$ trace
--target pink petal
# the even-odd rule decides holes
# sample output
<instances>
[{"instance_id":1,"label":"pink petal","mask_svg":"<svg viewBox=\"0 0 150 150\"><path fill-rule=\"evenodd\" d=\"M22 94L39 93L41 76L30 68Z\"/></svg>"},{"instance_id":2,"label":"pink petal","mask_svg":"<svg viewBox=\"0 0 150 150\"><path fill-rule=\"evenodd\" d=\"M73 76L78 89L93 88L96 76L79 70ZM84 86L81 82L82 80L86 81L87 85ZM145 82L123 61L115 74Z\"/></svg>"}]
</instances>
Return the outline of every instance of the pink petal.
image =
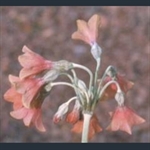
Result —
<instances>
[{"instance_id":1,"label":"pink petal","mask_svg":"<svg viewBox=\"0 0 150 150\"><path fill-rule=\"evenodd\" d=\"M30 104L31 102L35 97L38 93L38 92L40 89L40 88L43 84L43 82L38 82L40 83L36 83L31 86L27 89L26 90L24 94L23 95L22 100L23 104L26 108L30 108Z\"/></svg>"},{"instance_id":2,"label":"pink petal","mask_svg":"<svg viewBox=\"0 0 150 150\"><path fill-rule=\"evenodd\" d=\"M10 112L10 115L15 118L18 119L22 119L26 116L28 112L26 108L22 107L24 108L21 108L21 109Z\"/></svg>"},{"instance_id":3,"label":"pink petal","mask_svg":"<svg viewBox=\"0 0 150 150\"><path fill-rule=\"evenodd\" d=\"M20 74L19 72L19 76L22 80L23 79L32 75L32 76L42 72L43 71L49 68L51 68L49 64L49 67L48 64L42 64L44 65L40 65L30 68L25 68L21 69Z\"/></svg>"},{"instance_id":4,"label":"pink petal","mask_svg":"<svg viewBox=\"0 0 150 150\"><path fill-rule=\"evenodd\" d=\"M34 122L37 129L42 132L45 132L46 130L43 124L41 115L41 111L39 109L38 114L36 118L35 122Z\"/></svg>"},{"instance_id":5,"label":"pink petal","mask_svg":"<svg viewBox=\"0 0 150 150\"><path fill-rule=\"evenodd\" d=\"M35 53L29 49L25 46L24 46L22 50L25 54L22 55L18 57L18 59L21 65L25 68L29 69L29 68L31 69L32 67L41 66L39 65L43 66L43 65L50 69L52 66L52 62L50 61L45 60L43 57L36 53Z\"/></svg>"},{"instance_id":6,"label":"pink petal","mask_svg":"<svg viewBox=\"0 0 150 150\"><path fill-rule=\"evenodd\" d=\"M13 109L16 110L22 108L23 105L21 99L16 99L15 103L14 101Z\"/></svg>"},{"instance_id":7,"label":"pink petal","mask_svg":"<svg viewBox=\"0 0 150 150\"><path fill-rule=\"evenodd\" d=\"M8 76L8 77L11 84L15 86L15 85L18 81L19 83L20 81L19 77L11 75Z\"/></svg>"},{"instance_id":8,"label":"pink petal","mask_svg":"<svg viewBox=\"0 0 150 150\"><path fill-rule=\"evenodd\" d=\"M15 99L20 99L21 101L21 94L17 93L15 89L13 87L9 89L4 95L4 99L10 102L14 102L17 100Z\"/></svg>"},{"instance_id":9,"label":"pink petal","mask_svg":"<svg viewBox=\"0 0 150 150\"><path fill-rule=\"evenodd\" d=\"M93 41L96 41L96 39L98 36L98 30L100 26L100 16L96 14L94 15L89 19L88 24L89 28L91 32L91 36Z\"/></svg>"},{"instance_id":10,"label":"pink petal","mask_svg":"<svg viewBox=\"0 0 150 150\"><path fill-rule=\"evenodd\" d=\"M77 31L76 33L75 31L72 35L72 39L76 39L81 40L87 43L88 44L90 44L90 42L89 38L82 34Z\"/></svg>"},{"instance_id":11,"label":"pink petal","mask_svg":"<svg viewBox=\"0 0 150 150\"><path fill-rule=\"evenodd\" d=\"M28 109L27 110L27 114L23 119L23 121L26 126L30 126L31 123L35 112L33 111L35 110L30 109L32 110Z\"/></svg>"}]
</instances>

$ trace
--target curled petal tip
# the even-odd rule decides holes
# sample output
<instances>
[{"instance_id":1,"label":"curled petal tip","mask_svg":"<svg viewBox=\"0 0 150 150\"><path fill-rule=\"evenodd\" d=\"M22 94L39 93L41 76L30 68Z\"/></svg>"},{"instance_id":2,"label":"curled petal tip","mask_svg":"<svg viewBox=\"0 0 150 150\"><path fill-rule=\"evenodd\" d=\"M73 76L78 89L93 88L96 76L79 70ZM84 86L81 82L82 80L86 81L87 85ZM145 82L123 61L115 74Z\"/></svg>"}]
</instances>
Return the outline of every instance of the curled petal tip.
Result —
<instances>
[{"instance_id":1,"label":"curled petal tip","mask_svg":"<svg viewBox=\"0 0 150 150\"><path fill-rule=\"evenodd\" d=\"M22 49L22 52L26 52L30 50L29 49L25 44Z\"/></svg>"}]
</instances>

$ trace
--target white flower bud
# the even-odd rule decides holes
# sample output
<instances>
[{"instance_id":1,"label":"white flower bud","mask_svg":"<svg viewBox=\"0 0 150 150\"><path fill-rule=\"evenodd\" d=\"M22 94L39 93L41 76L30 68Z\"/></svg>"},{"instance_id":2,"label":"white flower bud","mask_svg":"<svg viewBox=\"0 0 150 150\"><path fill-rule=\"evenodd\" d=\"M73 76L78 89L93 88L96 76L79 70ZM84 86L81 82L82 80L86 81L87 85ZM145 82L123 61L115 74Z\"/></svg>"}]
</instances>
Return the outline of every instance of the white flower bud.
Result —
<instances>
[{"instance_id":1,"label":"white flower bud","mask_svg":"<svg viewBox=\"0 0 150 150\"><path fill-rule=\"evenodd\" d=\"M64 103L61 105L59 107L55 115L57 118L62 118L64 114L66 114L68 110L68 103L66 103L68 102Z\"/></svg>"},{"instance_id":2,"label":"white flower bud","mask_svg":"<svg viewBox=\"0 0 150 150\"><path fill-rule=\"evenodd\" d=\"M100 59L101 54L102 52L102 48L101 50L100 46L96 43L95 42L91 48L91 53L96 61L99 59Z\"/></svg>"}]
</instances>

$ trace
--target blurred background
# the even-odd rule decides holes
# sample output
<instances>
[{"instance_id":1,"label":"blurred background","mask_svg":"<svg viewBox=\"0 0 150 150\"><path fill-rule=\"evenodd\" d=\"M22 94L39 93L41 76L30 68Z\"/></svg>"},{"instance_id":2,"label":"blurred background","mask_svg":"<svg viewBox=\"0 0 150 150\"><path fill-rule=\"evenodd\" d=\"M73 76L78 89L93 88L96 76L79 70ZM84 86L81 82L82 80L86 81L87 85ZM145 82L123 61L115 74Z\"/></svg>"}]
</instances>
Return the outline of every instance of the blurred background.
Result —
<instances>
[{"instance_id":1,"label":"blurred background","mask_svg":"<svg viewBox=\"0 0 150 150\"><path fill-rule=\"evenodd\" d=\"M56 7L48 6L20 6L16 7L11 6L7 7L0 7L1 25L0 23L1 41L0 49L1 53L1 88L0 92L1 96L0 105L0 142L48 142L52 143L61 142L80 142L81 135L77 135L70 132L72 126L63 121L58 124L54 124L52 121L53 116L57 110L59 105L75 95L74 91L66 86L58 86L53 89L50 94L45 100L42 106L42 110L43 122L48 132L42 133L38 131L33 127L27 129L21 120L12 119L9 114L12 109L12 104L5 101L3 95L10 87L8 79L8 75L11 74L18 76L21 67L18 61L18 56L22 54L22 47L25 45L32 50L47 59L54 61L62 60L63 59L84 65L86 66L94 72L95 68L95 62L90 53L90 47L86 44L80 41L75 41L71 39L71 35L76 29L76 20L79 19L87 20L94 14L99 14L101 17L102 25L99 31L99 35L98 42L103 50L101 67L99 72L99 76L102 75L107 66L112 65L116 67L120 73L125 75L127 79L131 80L135 83L133 88L127 93L126 104L135 110L137 114L146 119L146 123L133 127L133 134L131 135L121 131L113 132L106 131L105 129L110 122L110 118L107 112L114 110L116 106L116 102L112 100L105 102L100 102L96 110L99 121L104 130L98 134L96 134L90 142L119 142L150 142L150 77L150 57L148 58L150 54L150 49L148 46L149 39L148 32L148 27L150 24L150 19L148 15L148 7L140 7L130 6L126 7L98 6L70 6L60 6ZM88 83L89 77L84 71L77 69L78 77ZM61 80L68 81L68 79L64 77L60 77L56 80Z\"/></svg>"}]
</instances>

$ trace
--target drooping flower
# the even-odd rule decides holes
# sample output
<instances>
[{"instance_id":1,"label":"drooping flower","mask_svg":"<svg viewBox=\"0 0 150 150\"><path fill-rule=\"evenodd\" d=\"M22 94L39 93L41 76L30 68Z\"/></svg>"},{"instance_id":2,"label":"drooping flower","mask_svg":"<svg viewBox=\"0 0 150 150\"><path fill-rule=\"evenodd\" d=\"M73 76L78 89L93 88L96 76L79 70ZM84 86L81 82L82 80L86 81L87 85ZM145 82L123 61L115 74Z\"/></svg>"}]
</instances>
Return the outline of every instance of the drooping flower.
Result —
<instances>
[{"instance_id":1,"label":"drooping flower","mask_svg":"<svg viewBox=\"0 0 150 150\"><path fill-rule=\"evenodd\" d=\"M21 79L25 79L24 78L38 74L46 70L48 70L52 68L53 66L53 62L46 60L41 56L38 54L32 51L28 48L25 45L22 50L24 53L24 54L19 56L18 59L22 67L23 67L20 72L19 76Z\"/></svg>"},{"instance_id":2,"label":"drooping flower","mask_svg":"<svg viewBox=\"0 0 150 150\"><path fill-rule=\"evenodd\" d=\"M80 108L81 106L78 100L76 100L73 110L69 113L68 113L66 117L66 121L69 123L74 124L80 119L81 112ZM80 85L82 83L81 81ZM81 85L80 87L82 87Z\"/></svg>"},{"instance_id":3,"label":"drooping flower","mask_svg":"<svg viewBox=\"0 0 150 150\"><path fill-rule=\"evenodd\" d=\"M118 106L114 112L115 113L110 113L110 115L112 119L111 123L110 124L107 128L107 130L114 131L121 130L127 132L128 134L132 134L131 130L132 126L140 124L145 122L145 120L136 114L132 109L125 106Z\"/></svg>"},{"instance_id":4,"label":"drooping flower","mask_svg":"<svg viewBox=\"0 0 150 150\"><path fill-rule=\"evenodd\" d=\"M67 122L73 124L75 124L79 119L80 115L80 111L76 109L73 109L68 115L67 113L66 120Z\"/></svg>"},{"instance_id":5,"label":"drooping flower","mask_svg":"<svg viewBox=\"0 0 150 150\"><path fill-rule=\"evenodd\" d=\"M97 118L96 115L93 115L90 121L89 128L88 138L90 139L97 133L103 130L102 129L100 126ZM71 131L75 133L82 133L83 127L83 117L82 119L78 120L74 125Z\"/></svg>"},{"instance_id":6,"label":"drooping flower","mask_svg":"<svg viewBox=\"0 0 150 150\"><path fill-rule=\"evenodd\" d=\"M95 43L98 36L98 30L100 26L100 19L99 15L96 14L94 15L90 18L88 22L87 22L83 20L77 20L77 24L78 30L72 34L72 39L76 39L81 40L92 46Z\"/></svg>"},{"instance_id":7,"label":"drooping flower","mask_svg":"<svg viewBox=\"0 0 150 150\"><path fill-rule=\"evenodd\" d=\"M32 101L38 96L40 91L43 87L43 86L45 83L43 79L41 78L28 78L21 80L17 77L10 75L9 76L9 80L11 83L15 88L18 93L22 94L22 101L23 105L27 108L30 108L31 104Z\"/></svg>"},{"instance_id":8,"label":"drooping flower","mask_svg":"<svg viewBox=\"0 0 150 150\"><path fill-rule=\"evenodd\" d=\"M35 125L38 130L44 132L45 130L44 126L42 122L41 111L41 106L44 100L48 93L49 92L46 92L44 88L40 89L40 91L38 91L38 94L34 94L37 96L32 96L32 100L30 103L30 108L26 108L24 105L22 100L26 97L26 98L30 98L30 94L29 93L29 97L23 96L28 93L28 90L33 90L31 89L36 87L32 86L28 80L27 83L23 83L26 81L21 81L18 77L10 75L9 76L9 81L11 82L12 86L4 95L4 99L12 103L13 103L13 111L11 112L10 113L11 116L17 119L23 119L24 124L27 126ZM19 92L16 89L16 85L19 85L24 87L19 88ZM19 93L20 91L23 93ZM25 101L27 99L23 100ZM25 85L20 85L23 84ZM35 86L37 86L36 84ZM30 93L32 94L32 92Z\"/></svg>"},{"instance_id":9,"label":"drooping flower","mask_svg":"<svg viewBox=\"0 0 150 150\"><path fill-rule=\"evenodd\" d=\"M53 122L56 123L60 122L65 114L67 113L69 105L70 102L68 102L70 101L66 102L60 105L57 111L53 117Z\"/></svg>"},{"instance_id":10,"label":"drooping flower","mask_svg":"<svg viewBox=\"0 0 150 150\"><path fill-rule=\"evenodd\" d=\"M129 90L133 87L134 83L130 81L128 81L128 80L124 78L125 77L119 74L116 75L116 80L114 81L117 81L121 89L124 93L127 93L128 91ZM117 87L115 83L110 84L105 90L104 93L100 99L102 101L110 99L113 99L114 98L117 91ZM104 79L104 85L110 81L112 81L112 77L108 76Z\"/></svg>"}]
</instances>

